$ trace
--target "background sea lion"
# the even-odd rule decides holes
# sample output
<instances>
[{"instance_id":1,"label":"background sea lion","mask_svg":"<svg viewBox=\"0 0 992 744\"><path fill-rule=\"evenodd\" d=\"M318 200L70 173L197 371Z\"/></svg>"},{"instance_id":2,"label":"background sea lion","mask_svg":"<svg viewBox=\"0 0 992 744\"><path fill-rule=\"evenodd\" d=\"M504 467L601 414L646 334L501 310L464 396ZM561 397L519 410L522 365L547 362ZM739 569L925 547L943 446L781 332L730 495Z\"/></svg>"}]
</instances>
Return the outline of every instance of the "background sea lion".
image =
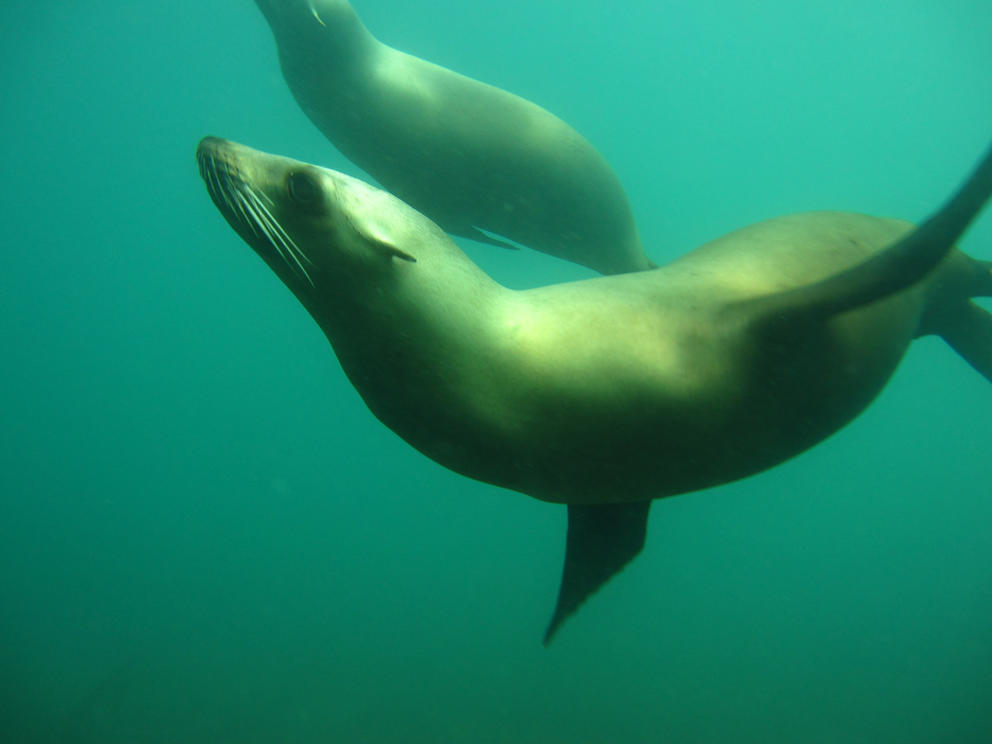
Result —
<instances>
[{"instance_id":1,"label":"background sea lion","mask_svg":"<svg viewBox=\"0 0 992 744\"><path fill-rule=\"evenodd\" d=\"M643 252L626 195L609 165L592 145L562 120L529 101L394 49L378 41L366 29L347 0L256 0L273 31L285 80L303 111L339 150L393 193L422 212L451 234L506 246L487 232L608 274L642 270L653 266Z\"/></svg>"},{"instance_id":2,"label":"background sea lion","mask_svg":"<svg viewBox=\"0 0 992 744\"><path fill-rule=\"evenodd\" d=\"M857 416L881 390L914 337L939 333L984 376L992 381L992 316L969 299L992 294L991 264L973 260L951 246L992 192L992 150L950 203L916 229L904 221L837 212L808 213L769 220L730 234L656 270L513 292L493 282L431 221L391 195L342 174L207 137L196 152L202 176L221 213L295 294L326 334L350 380L376 416L418 450L457 473L568 506L569 532L559 602L544 641L579 604L637 554L643 545L650 500L732 481L776 465L819 442Z\"/></svg>"}]
</instances>

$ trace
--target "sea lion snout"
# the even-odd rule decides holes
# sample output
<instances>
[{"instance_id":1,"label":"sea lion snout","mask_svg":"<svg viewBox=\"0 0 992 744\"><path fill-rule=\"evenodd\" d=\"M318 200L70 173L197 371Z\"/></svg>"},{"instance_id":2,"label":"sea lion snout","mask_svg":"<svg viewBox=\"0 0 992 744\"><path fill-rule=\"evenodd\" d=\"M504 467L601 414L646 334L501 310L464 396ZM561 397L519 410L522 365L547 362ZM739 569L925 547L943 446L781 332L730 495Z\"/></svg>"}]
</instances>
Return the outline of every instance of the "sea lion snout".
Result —
<instances>
[{"instance_id":1,"label":"sea lion snout","mask_svg":"<svg viewBox=\"0 0 992 744\"><path fill-rule=\"evenodd\" d=\"M204 163L212 163L219 167L223 167L235 173L238 169L239 155L253 151L243 145L225 139L212 136L205 136L199 143L196 150L196 158L202 169Z\"/></svg>"}]
</instances>

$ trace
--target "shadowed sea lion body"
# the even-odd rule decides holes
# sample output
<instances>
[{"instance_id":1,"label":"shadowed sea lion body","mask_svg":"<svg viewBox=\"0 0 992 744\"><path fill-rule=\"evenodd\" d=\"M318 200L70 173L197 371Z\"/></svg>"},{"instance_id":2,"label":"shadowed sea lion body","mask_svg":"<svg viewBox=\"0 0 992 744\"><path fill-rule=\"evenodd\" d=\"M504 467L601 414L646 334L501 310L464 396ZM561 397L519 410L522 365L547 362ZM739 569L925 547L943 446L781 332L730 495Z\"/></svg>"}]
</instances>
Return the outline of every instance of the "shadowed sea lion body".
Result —
<instances>
[{"instance_id":1,"label":"shadowed sea lion body","mask_svg":"<svg viewBox=\"0 0 992 744\"><path fill-rule=\"evenodd\" d=\"M629 204L617 177L596 149L564 121L527 100L387 46L370 35L347 0L256 0L273 31L285 80L303 111L341 152L386 188L453 234L505 246L499 237L611 274L648 269L653 266L643 252Z\"/></svg>"}]
</instances>

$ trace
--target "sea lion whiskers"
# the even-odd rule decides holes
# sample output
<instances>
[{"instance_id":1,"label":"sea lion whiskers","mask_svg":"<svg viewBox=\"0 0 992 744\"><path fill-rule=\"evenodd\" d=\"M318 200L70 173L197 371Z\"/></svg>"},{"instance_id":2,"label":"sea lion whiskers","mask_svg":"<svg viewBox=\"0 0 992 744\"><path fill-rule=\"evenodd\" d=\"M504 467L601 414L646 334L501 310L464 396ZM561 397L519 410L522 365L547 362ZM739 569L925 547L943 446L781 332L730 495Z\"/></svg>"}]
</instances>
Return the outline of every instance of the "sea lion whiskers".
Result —
<instances>
[{"instance_id":1,"label":"sea lion whiskers","mask_svg":"<svg viewBox=\"0 0 992 744\"><path fill-rule=\"evenodd\" d=\"M313 288L314 282L304 263L312 266L313 262L286 231L263 202L262 197L273 203L264 193L260 195L250 184L233 174L227 164L219 164L212 154L204 154L199 160L200 170L210 192L217 202L222 202L230 214L239 217L239 221L248 227L255 236L266 240L292 271L304 278Z\"/></svg>"},{"instance_id":2,"label":"sea lion whiskers","mask_svg":"<svg viewBox=\"0 0 992 744\"><path fill-rule=\"evenodd\" d=\"M266 210L257 195L253 192L239 192L239 198L251 215L252 220L263 232L265 238L287 265L296 273L301 273L313 287L313 281L297 258L290 244L295 245L271 214Z\"/></svg>"},{"instance_id":3,"label":"sea lion whiskers","mask_svg":"<svg viewBox=\"0 0 992 744\"><path fill-rule=\"evenodd\" d=\"M201 175L206 183L210 194L215 199L226 199L217 176L216 164L212 156L200 157L199 162Z\"/></svg>"},{"instance_id":4,"label":"sea lion whiskers","mask_svg":"<svg viewBox=\"0 0 992 744\"><path fill-rule=\"evenodd\" d=\"M246 204L257 218L259 226L265 231L266 236L290 268L301 274L311 286L315 286L310 274L304 266L302 261L306 261L309 265L313 265L312 261L293 240L272 214L249 184L242 182L239 194L243 199L246 195L249 200Z\"/></svg>"},{"instance_id":5,"label":"sea lion whiskers","mask_svg":"<svg viewBox=\"0 0 992 744\"><path fill-rule=\"evenodd\" d=\"M250 207L242 195L238 191L238 197L236 201L237 212L241 215L243 222L248 225L253 234L257 237L262 237L260 230L260 222L254 211ZM265 237L271 242L271 240L266 233Z\"/></svg>"},{"instance_id":6,"label":"sea lion whiskers","mask_svg":"<svg viewBox=\"0 0 992 744\"><path fill-rule=\"evenodd\" d=\"M244 221L252 230L254 234L258 236L258 232L251 220L245 214L243 210L239 210L232 201L230 196L231 192L236 191L236 187L233 183L227 168L223 169L224 175L224 184L220 178L221 169L212 155L206 155L199 160L201 174L206 182L213 199L222 201L231 213L240 212Z\"/></svg>"},{"instance_id":7,"label":"sea lion whiskers","mask_svg":"<svg viewBox=\"0 0 992 744\"><path fill-rule=\"evenodd\" d=\"M221 184L218 172L216 169L211 172L216 181L220 195L228 207L231 212L240 214L242 220L249 228L256 237L261 237L256 219L252 218L246 211L246 206L243 198L231 178L229 173L225 170L224 177L224 185ZM211 156L211 161L215 167L217 165ZM232 200L231 195L234 194L237 198Z\"/></svg>"}]
</instances>

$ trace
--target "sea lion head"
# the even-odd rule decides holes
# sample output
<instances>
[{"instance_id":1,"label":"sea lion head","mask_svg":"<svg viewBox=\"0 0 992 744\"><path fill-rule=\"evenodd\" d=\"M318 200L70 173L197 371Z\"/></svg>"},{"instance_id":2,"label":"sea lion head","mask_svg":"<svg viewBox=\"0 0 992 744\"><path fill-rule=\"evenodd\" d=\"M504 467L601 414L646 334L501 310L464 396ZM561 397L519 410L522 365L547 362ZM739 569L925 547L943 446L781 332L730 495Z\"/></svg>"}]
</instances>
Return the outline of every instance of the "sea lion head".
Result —
<instances>
[{"instance_id":1,"label":"sea lion head","mask_svg":"<svg viewBox=\"0 0 992 744\"><path fill-rule=\"evenodd\" d=\"M244 239L293 293L327 336L346 374L376 416L425 452L450 449L446 439L423 427L422 421L439 419L438 406L460 387L451 383L481 365L488 367L491 355L481 352L501 330L508 294L471 261L435 223L389 193L337 172L208 136L197 146L198 167L212 200L233 229Z\"/></svg>"},{"instance_id":2,"label":"sea lion head","mask_svg":"<svg viewBox=\"0 0 992 744\"><path fill-rule=\"evenodd\" d=\"M269 266L320 323L360 295L395 296L414 293L419 304L429 304L430 288L452 272L479 277L485 276L434 222L387 192L339 172L257 150L229 141L207 136L197 147L197 162L211 198L231 226Z\"/></svg>"}]
</instances>

